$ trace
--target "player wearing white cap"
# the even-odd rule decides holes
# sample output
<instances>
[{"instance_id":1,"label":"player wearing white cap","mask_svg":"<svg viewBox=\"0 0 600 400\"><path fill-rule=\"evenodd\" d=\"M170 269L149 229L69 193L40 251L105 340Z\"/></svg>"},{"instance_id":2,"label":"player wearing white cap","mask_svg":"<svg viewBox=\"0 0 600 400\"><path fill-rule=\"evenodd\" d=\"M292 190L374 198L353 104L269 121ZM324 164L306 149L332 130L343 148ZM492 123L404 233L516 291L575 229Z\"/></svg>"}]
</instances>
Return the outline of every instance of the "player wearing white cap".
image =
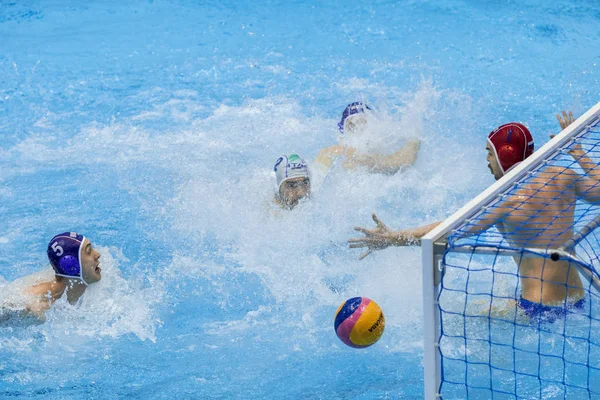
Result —
<instances>
[{"instance_id":1,"label":"player wearing white cap","mask_svg":"<svg viewBox=\"0 0 600 400\"><path fill-rule=\"evenodd\" d=\"M296 154L282 155L276 162L274 169L277 181L277 192L275 195L275 202L281 207L287 209L293 209L302 199L310 197L311 187L310 176L307 163L300 157Z\"/></svg>"}]
</instances>

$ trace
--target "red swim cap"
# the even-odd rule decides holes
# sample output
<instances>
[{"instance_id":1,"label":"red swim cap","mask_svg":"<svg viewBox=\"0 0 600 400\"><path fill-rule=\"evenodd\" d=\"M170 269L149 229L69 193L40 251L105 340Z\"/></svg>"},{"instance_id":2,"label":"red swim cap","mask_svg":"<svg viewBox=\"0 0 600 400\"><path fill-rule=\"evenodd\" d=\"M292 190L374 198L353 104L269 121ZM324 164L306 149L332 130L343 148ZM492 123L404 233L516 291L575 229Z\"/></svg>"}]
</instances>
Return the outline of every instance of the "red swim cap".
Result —
<instances>
[{"instance_id":1,"label":"red swim cap","mask_svg":"<svg viewBox=\"0 0 600 400\"><path fill-rule=\"evenodd\" d=\"M488 137L488 141L492 148L499 163L503 173L508 172L514 166L523 161L533 153L534 149L534 141L528 129L522 124L514 122L502 125L490 133Z\"/></svg>"}]
</instances>

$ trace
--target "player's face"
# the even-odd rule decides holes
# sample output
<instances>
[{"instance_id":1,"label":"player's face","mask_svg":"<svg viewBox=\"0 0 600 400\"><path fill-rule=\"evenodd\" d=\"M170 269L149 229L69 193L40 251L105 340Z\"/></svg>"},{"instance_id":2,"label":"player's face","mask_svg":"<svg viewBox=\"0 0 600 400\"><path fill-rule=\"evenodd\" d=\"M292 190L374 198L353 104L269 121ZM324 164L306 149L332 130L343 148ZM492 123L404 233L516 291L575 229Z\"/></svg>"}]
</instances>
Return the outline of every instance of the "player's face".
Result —
<instances>
[{"instance_id":1,"label":"player's face","mask_svg":"<svg viewBox=\"0 0 600 400\"><path fill-rule=\"evenodd\" d=\"M489 144L486 147L487 155L486 159L488 162L488 167L496 180L500 179L503 175L502 170L494 153Z\"/></svg>"},{"instance_id":2,"label":"player's face","mask_svg":"<svg viewBox=\"0 0 600 400\"><path fill-rule=\"evenodd\" d=\"M301 177L297 177L288 180L282 183L280 189L280 196L282 200L285 204L291 208L297 205L300 200L310 195L310 179Z\"/></svg>"},{"instance_id":3,"label":"player's face","mask_svg":"<svg viewBox=\"0 0 600 400\"><path fill-rule=\"evenodd\" d=\"M355 114L346 118L344 125L344 133L355 134L362 132L366 130L368 122L364 114Z\"/></svg>"},{"instance_id":4,"label":"player's face","mask_svg":"<svg viewBox=\"0 0 600 400\"><path fill-rule=\"evenodd\" d=\"M92 247L91 242L87 239L83 242L83 247L81 251L81 258L82 276L86 283L91 284L97 282L101 280L101 270L99 266L100 253Z\"/></svg>"}]
</instances>

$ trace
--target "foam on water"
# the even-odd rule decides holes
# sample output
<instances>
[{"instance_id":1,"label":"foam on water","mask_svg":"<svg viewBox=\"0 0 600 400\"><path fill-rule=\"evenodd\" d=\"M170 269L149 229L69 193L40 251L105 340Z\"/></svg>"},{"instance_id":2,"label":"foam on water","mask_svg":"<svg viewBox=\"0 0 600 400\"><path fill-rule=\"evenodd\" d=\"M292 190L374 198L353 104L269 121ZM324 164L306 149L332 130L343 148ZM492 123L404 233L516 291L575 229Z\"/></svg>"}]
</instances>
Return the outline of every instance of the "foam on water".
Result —
<instances>
[{"instance_id":1,"label":"foam on water","mask_svg":"<svg viewBox=\"0 0 600 400\"><path fill-rule=\"evenodd\" d=\"M359 235L351 229L356 225L372 226L370 215L374 210L393 228L409 227L445 217L449 196L467 183L452 170L473 171L475 176L483 176L487 171L473 168L477 157L464 157L469 153L455 143L443 143L447 156L433 163L430 152L445 138L437 119L448 101L457 102L463 110L469 110L468 98L456 99L451 92L434 88L430 81L424 81L417 92L404 95L409 99L399 111L383 110L377 129L387 137L388 149L401 146L407 138L419 137L424 143L416 166L393 176L370 174L362 170L347 171L336 164L310 199L291 211L278 210L272 203L275 187L272 166L279 154L297 151L302 141L309 164L321 146L335 143L335 121L314 119L291 100L278 99L278 112L272 112L272 100L252 102L239 108L218 108L209 119L213 120L225 114L232 116L220 124L222 140L235 142L241 156L222 165L219 156L205 162L215 164L204 173L187 177L179 187L167 213L172 217L174 231L186 239L173 266L187 275L202 276L214 285L233 272L258 276L269 304L277 305L275 310L261 306L250 311L238 322L227 320L218 324L239 330L252 325L247 321L276 318L279 329L293 328L298 324L304 329L313 330L316 323L314 315L323 315L323 307L333 310L346 298L359 295L370 297L378 302L386 313L388 346L405 351L420 341L421 302L419 250L413 248L388 250L358 261L359 252L347 250L346 239ZM455 120L446 119L448 125L459 125L473 116L454 111ZM240 119L244 119L248 139L238 140ZM447 179L440 178L440 164L450 163L443 174ZM401 314L393 311L396 304L407 305ZM227 163L236 166L226 172ZM274 316L274 312L282 313L288 317ZM211 154L198 148L200 154Z\"/></svg>"},{"instance_id":2,"label":"foam on water","mask_svg":"<svg viewBox=\"0 0 600 400\"><path fill-rule=\"evenodd\" d=\"M115 174L117 188L136 195L150 221L161 221L166 231L148 231L149 236L160 241L172 258L165 257L164 264L152 267L156 272L152 285L135 283L135 269L128 268L128 282L118 276L115 259L105 253L102 262L106 275L99 287L91 287L78 308L59 301L37 332L51 342L60 343L65 337L86 343L86 338L133 333L141 339L155 340L155 328L161 325L157 314L164 290L177 292L166 296L176 303L197 296L225 311L241 307L235 316L225 312L225 319L207 318L206 333L250 330L262 325L293 331L292 339L322 350L324 345L313 336L331 337L329 318L342 300L358 295L371 297L381 305L386 315L387 329L382 342L389 351L410 351L420 347L421 295L419 250L414 248L386 250L358 262L359 251L348 251L345 240L356 235L352 227L373 225L369 215L375 211L391 228L411 227L447 216L454 198L473 184L472 176L482 180L487 171L474 166L483 164L466 147L451 140L455 127L461 127L461 135L472 136L465 128L473 119L469 98L435 86L430 80L423 80L415 92L398 95L405 101L392 108L373 99L379 118L371 144L379 149L399 148L408 139L417 137L423 142L416 166L393 176L345 170L337 163L331 170L311 198L292 211L277 210L273 205L274 183L272 167L278 155L297 151L311 162L318 150L337 141L336 120L313 115L292 98L278 97L247 101L240 106L220 105L208 111L194 91L175 92L172 99L117 124L84 126L75 137L32 134L5 151L15 162L13 174L48 168L107 168ZM160 133L139 124L156 118L176 121L171 131ZM234 291L239 288L243 296L255 297L245 302ZM162 190L166 179L171 182L172 192ZM401 314L396 312L398 303L406 305ZM255 282L259 287L249 288L248 282ZM126 307L135 302L135 312Z\"/></svg>"}]
</instances>

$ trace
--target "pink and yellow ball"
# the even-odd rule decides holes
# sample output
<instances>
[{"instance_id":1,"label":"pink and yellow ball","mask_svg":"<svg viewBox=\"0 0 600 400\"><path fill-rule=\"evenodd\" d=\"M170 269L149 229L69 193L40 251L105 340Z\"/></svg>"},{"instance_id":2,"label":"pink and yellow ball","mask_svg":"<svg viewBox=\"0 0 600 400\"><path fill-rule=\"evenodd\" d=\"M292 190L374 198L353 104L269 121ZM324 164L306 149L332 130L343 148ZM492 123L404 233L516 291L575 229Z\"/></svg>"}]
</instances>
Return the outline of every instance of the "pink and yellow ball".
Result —
<instances>
[{"instance_id":1,"label":"pink and yellow ball","mask_svg":"<svg viewBox=\"0 0 600 400\"><path fill-rule=\"evenodd\" d=\"M334 328L339 339L348 346L355 348L364 348L370 346L379 340L384 330L385 324L385 319L381 308L372 300L365 297L356 297L347 300L339 306L336 312L334 323Z\"/></svg>"}]
</instances>

